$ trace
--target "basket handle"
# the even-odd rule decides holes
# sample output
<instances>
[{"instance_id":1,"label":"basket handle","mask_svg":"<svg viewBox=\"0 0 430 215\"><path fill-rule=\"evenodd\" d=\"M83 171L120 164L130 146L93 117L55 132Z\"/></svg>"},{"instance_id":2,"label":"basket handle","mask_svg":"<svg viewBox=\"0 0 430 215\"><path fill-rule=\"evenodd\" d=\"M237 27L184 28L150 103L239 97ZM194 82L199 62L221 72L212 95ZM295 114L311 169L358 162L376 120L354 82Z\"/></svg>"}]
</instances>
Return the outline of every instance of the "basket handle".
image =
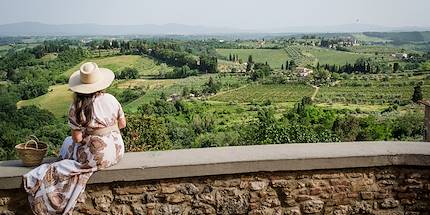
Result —
<instances>
[{"instance_id":1,"label":"basket handle","mask_svg":"<svg viewBox=\"0 0 430 215\"><path fill-rule=\"evenodd\" d=\"M32 140L27 141L24 145L24 149L27 149L27 144L32 143L30 142L34 142L36 146L36 149L40 149L38 147L38 142L32 139Z\"/></svg>"},{"instance_id":2,"label":"basket handle","mask_svg":"<svg viewBox=\"0 0 430 215\"><path fill-rule=\"evenodd\" d=\"M40 142L40 140L34 135L29 135L29 138L31 138L31 140L35 140L36 142Z\"/></svg>"}]
</instances>

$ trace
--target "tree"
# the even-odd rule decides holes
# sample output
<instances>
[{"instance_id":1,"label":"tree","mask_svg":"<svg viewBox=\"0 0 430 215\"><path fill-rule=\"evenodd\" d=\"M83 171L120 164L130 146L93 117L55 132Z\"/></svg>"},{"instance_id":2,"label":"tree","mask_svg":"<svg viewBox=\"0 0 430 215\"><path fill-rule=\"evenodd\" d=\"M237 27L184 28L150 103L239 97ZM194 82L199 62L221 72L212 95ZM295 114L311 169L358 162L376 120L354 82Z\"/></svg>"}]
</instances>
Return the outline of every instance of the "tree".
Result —
<instances>
[{"instance_id":1,"label":"tree","mask_svg":"<svg viewBox=\"0 0 430 215\"><path fill-rule=\"evenodd\" d=\"M121 79L137 79L139 75L139 71L137 69L133 68L130 68L129 67L125 68L119 75L118 78Z\"/></svg>"},{"instance_id":2,"label":"tree","mask_svg":"<svg viewBox=\"0 0 430 215\"><path fill-rule=\"evenodd\" d=\"M395 62L393 65L393 72L394 72L398 71L400 67L399 64L400 63Z\"/></svg>"},{"instance_id":3,"label":"tree","mask_svg":"<svg viewBox=\"0 0 430 215\"><path fill-rule=\"evenodd\" d=\"M113 40L112 43L112 48L119 48L120 46L119 42L117 40Z\"/></svg>"},{"instance_id":4,"label":"tree","mask_svg":"<svg viewBox=\"0 0 430 215\"><path fill-rule=\"evenodd\" d=\"M199 69L201 72L208 73L217 73L218 71L217 66L218 68L218 65L217 58L213 56L200 56L200 64ZM191 65L190 68L192 68Z\"/></svg>"},{"instance_id":5,"label":"tree","mask_svg":"<svg viewBox=\"0 0 430 215\"><path fill-rule=\"evenodd\" d=\"M254 66L253 70L251 71L250 78L251 80L255 81L261 78L263 78L269 76L272 70L269 65L261 63L256 63Z\"/></svg>"},{"instance_id":6,"label":"tree","mask_svg":"<svg viewBox=\"0 0 430 215\"><path fill-rule=\"evenodd\" d=\"M102 44L104 50L105 49L109 49L111 46L111 42L108 40L104 40Z\"/></svg>"},{"instance_id":7,"label":"tree","mask_svg":"<svg viewBox=\"0 0 430 215\"><path fill-rule=\"evenodd\" d=\"M342 141L355 141L357 137L360 128L359 124L359 120L356 117L352 116L348 116L341 118L337 118L333 124L333 126L332 130L340 137Z\"/></svg>"},{"instance_id":8,"label":"tree","mask_svg":"<svg viewBox=\"0 0 430 215\"><path fill-rule=\"evenodd\" d=\"M25 100L37 97L47 93L49 88L49 83L45 81L39 80L41 81L24 81L19 84L19 86L21 94L21 98L24 100Z\"/></svg>"},{"instance_id":9,"label":"tree","mask_svg":"<svg viewBox=\"0 0 430 215\"><path fill-rule=\"evenodd\" d=\"M209 77L209 79L207 83L206 82L203 89L203 93L211 94L212 93L216 93L220 90L221 86L220 84L215 82L212 77Z\"/></svg>"},{"instance_id":10,"label":"tree","mask_svg":"<svg viewBox=\"0 0 430 215\"><path fill-rule=\"evenodd\" d=\"M416 85L414 88L414 92L411 100L416 103L417 101L418 103L418 101L423 99L422 90L420 85Z\"/></svg>"},{"instance_id":11,"label":"tree","mask_svg":"<svg viewBox=\"0 0 430 215\"><path fill-rule=\"evenodd\" d=\"M295 61L293 60L291 60L289 64L289 69L291 70L295 68L296 66Z\"/></svg>"},{"instance_id":12,"label":"tree","mask_svg":"<svg viewBox=\"0 0 430 215\"><path fill-rule=\"evenodd\" d=\"M248 63L254 63L252 55L249 55L248 59Z\"/></svg>"}]
</instances>

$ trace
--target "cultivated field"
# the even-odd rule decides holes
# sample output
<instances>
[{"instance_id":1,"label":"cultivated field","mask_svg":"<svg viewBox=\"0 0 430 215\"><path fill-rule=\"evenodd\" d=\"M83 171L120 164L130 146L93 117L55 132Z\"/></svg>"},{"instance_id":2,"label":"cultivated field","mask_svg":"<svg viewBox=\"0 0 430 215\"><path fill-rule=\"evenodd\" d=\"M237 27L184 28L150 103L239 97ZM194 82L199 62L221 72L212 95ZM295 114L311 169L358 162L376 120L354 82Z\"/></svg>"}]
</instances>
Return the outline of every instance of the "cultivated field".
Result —
<instances>
[{"instance_id":1,"label":"cultivated field","mask_svg":"<svg viewBox=\"0 0 430 215\"><path fill-rule=\"evenodd\" d=\"M339 86L331 87L327 86L321 87L320 91L316 97L316 101L325 103L358 104L370 104L375 105L400 103L410 101L414 90L414 85L410 85L400 86L394 84L386 83L379 84L373 83L372 85L352 86ZM426 98L430 97L430 85L422 85L423 92L423 96Z\"/></svg>"},{"instance_id":2,"label":"cultivated field","mask_svg":"<svg viewBox=\"0 0 430 215\"><path fill-rule=\"evenodd\" d=\"M259 102L263 102L267 100L274 102L295 102L301 99L306 96L311 97L314 91L313 87L306 85L295 84L289 85L257 85L254 84L231 90L226 92L222 92L210 98L210 100L217 101L228 102L249 103L254 101Z\"/></svg>"}]
</instances>

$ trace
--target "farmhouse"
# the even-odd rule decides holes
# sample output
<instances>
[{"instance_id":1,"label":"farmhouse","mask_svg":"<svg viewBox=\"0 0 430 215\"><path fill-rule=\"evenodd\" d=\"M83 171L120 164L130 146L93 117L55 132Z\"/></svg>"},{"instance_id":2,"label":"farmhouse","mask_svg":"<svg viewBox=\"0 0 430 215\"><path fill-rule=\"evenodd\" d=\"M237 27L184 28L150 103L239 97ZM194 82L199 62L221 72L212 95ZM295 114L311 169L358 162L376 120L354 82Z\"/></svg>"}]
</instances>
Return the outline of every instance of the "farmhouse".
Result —
<instances>
[{"instance_id":1,"label":"farmhouse","mask_svg":"<svg viewBox=\"0 0 430 215\"><path fill-rule=\"evenodd\" d=\"M408 54L404 53L393 53L395 54L391 54L391 56L399 59L407 59L408 58Z\"/></svg>"},{"instance_id":2,"label":"farmhouse","mask_svg":"<svg viewBox=\"0 0 430 215\"><path fill-rule=\"evenodd\" d=\"M296 70L298 74L298 76L302 77L306 77L313 73L313 70L303 67L297 67Z\"/></svg>"}]
</instances>

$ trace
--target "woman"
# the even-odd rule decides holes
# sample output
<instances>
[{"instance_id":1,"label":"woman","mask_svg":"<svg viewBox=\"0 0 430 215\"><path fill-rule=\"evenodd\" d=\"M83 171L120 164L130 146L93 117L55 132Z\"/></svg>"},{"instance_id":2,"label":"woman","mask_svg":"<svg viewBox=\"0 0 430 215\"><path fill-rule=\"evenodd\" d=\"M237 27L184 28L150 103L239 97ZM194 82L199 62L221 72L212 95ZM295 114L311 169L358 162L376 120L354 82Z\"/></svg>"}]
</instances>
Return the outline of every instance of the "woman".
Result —
<instances>
[{"instance_id":1,"label":"woman","mask_svg":"<svg viewBox=\"0 0 430 215\"><path fill-rule=\"evenodd\" d=\"M71 136L65 139L60 151L61 160L50 164L43 164L23 176L24 188L29 194L28 198L32 209L35 214L71 214L78 199L83 202L83 194L87 181L95 171L114 165L121 159L124 153L124 144L119 129L124 128L126 124L125 117L121 106L114 96L101 91L110 85L114 79L114 75L112 71L102 68L98 68L97 64L89 62L82 65L79 70L72 74L69 80L69 89L75 93L74 101L69 110L69 124L72 130Z\"/></svg>"}]
</instances>

